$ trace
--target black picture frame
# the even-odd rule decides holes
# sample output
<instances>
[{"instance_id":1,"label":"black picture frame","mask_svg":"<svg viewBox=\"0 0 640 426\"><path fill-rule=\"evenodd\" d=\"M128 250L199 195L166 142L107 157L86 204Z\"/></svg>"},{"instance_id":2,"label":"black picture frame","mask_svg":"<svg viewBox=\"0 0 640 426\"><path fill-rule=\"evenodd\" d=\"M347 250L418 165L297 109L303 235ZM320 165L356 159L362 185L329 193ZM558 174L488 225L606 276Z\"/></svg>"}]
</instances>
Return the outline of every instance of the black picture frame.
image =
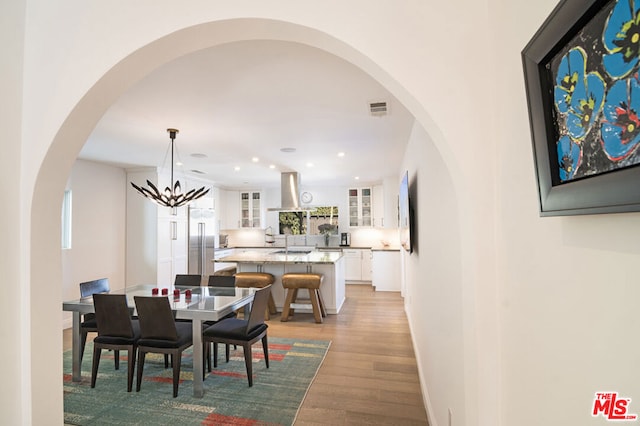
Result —
<instances>
[{"instance_id":1,"label":"black picture frame","mask_svg":"<svg viewBox=\"0 0 640 426\"><path fill-rule=\"evenodd\" d=\"M553 112L554 104L553 82L550 78L547 64L557 53L566 48L579 31L588 23L606 6L611 4L613 0L564 0L559 3L523 50L522 57L530 126L539 196L540 216L558 216L631 212L640 211L640 167L634 166L615 170L562 183L558 182L558 164L556 146L557 131Z\"/></svg>"}]
</instances>

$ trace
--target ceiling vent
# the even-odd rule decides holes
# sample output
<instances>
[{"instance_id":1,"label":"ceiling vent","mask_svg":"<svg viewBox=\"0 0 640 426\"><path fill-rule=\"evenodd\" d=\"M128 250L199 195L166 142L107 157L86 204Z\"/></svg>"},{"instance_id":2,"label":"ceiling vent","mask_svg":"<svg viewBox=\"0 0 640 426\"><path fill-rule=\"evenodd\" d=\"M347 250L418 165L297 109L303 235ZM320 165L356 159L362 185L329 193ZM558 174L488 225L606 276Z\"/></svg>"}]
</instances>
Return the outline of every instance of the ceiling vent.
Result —
<instances>
[{"instance_id":1,"label":"ceiling vent","mask_svg":"<svg viewBox=\"0 0 640 426\"><path fill-rule=\"evenodd\" d=\"M369 105L371 115L375 116L379 116L386 115L388 112L388 105L386 101L381 101L377 102L370 102Z\"/></svg>"}]
</instances>

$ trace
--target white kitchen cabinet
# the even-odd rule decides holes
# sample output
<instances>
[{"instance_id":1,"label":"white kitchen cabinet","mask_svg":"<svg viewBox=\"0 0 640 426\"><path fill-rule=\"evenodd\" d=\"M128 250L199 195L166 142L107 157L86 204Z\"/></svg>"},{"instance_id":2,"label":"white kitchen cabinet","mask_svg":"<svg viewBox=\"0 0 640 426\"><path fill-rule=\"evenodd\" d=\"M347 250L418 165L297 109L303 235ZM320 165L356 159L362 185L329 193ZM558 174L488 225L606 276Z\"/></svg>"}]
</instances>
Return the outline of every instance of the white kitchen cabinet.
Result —
<instances>
[{"instance_id":1,"label":"white kitchen cabinet","mask_svg":"<svg viewBox=\"0 0 640 426\"><path fill-rule=\"evenodd\" d=\"M345 259L345 280L350 281L362 282L365 281L371 281L371 249L357 249L343 249L343 255Z\"/></svg>"},{"instance_id":2,"label":"white kitchen cabinet","mask_svg":"<svg viewBox=\"0 0 640 426\"><path fill-rule=\"evenodd\" d=\"M372 281L372 251L368 249L363 249L362 252L361 276L361 281Z\"/></svg>"},{"instance_id":3,"label":"white kitchen cabinet","mask_svg":"<svg viewBox=\"0 0 640 426\"><path fill-rule=\"evenodd\" d=\"M147 284L156 284L164 287L172 284L176 274L185 274L187 270L187 235L188 229L186 207L182 207L173 209L159 206L142 196L129 185L127 185L126 234L126 285ZM169 185L169 177L158 173L155 169L140 169L127 172L127 181L143 185L147 179L163 188Z\"/></svg>"},{"instance_id":4,"label":"white kitchen cabinet","mask_svg":"<svg viewBox=\"0 0 640 426\"><path fill-rule=\"evenodd\" d=\"M350 188L348 191L348 207L349 227L369 227L373 226L372 216L373 214L372 207L372 187L366 187L364 188Z\"/></svg>"},{"instance_id":5,"label":"white kitchen cabinet","mask_svg":"<svg viewBox=\"0 0 640 426\"><path fill-rule=\"evenodd\" d=\"M261 228L264 221L262 212L263 210L262 196L259 191L242 191L240 194L240 228Z\"/></svg>"},{"instance_id":6,"label":"white kitchen cabinet","mask_svg":"<svg viewBox=\"0 0 640 426\"><path fill-rule=\"evenodd\" d=\"M377 228L396 229L398 226L398 201L399 185L394 177L385 178L382 185L376 185L372 187L372 200L373 222L373 226Z\"/></svg>"},{"instance_id":7,"label":"white kitchen cabinet","mask_svg":"<svg viewBox=\"0 0 640 426\"><path fill-rule=\"evenodd\" d=\"M401 291L400 250L372 250L372 284L376 291Z\"/></svg>"},{"instance_id":8,"label":"white kitchen cabinet","mask_svg":"<svg viewBox=\"0 0 640 426\"><path fill-rule=\"evenodd\" d=\"M263 196L260 191L230 191L220 190L221 206L221 216L220 229L260 228L264 226L264 210Z\"/></svg>"}]
</instances>

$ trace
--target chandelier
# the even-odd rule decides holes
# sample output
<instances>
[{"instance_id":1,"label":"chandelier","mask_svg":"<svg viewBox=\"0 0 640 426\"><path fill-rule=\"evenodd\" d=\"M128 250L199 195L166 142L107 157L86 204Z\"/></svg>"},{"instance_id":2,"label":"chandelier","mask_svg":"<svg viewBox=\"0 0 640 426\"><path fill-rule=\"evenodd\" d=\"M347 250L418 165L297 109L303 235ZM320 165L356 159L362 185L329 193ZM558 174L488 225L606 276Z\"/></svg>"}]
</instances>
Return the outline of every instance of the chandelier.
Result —
<instances>
[{"instance_id":1,"label":"chandelier","mask_svg":"<svg viewBox=\"0 0 640 426\"><path fill-rule=\"evenodd\" d=\"M210 191L204 187L197 189L193 189L183 194L180 183L177 179L174 183L174 140L179 130L170 128L166 130L169 133L171 141L171 175L170 182L171 186L165 188L164 192L160 192L156 186L151 181L147 180L148 188L138 186L131 181L131 185L141 194L150 200L162 206L171 208L184 206L193 201L200 198Z\"/></svg>"}]
</instances>

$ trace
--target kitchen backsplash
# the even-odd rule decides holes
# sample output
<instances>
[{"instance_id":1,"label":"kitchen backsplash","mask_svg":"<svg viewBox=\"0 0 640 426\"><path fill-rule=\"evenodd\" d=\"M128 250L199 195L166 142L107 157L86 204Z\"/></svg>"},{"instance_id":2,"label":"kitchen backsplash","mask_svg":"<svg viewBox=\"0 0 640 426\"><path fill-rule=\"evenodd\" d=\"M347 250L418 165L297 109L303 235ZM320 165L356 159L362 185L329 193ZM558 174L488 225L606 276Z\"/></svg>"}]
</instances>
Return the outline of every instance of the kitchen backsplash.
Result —
<instances>
[{"instance_id":1,"label":"kitchen backsplash","mask_svg":"<svg viewBox=\"0 0 640 426\"><path fill-rule=\"evenodd\" d=\"M399 240L398 231L394 229L366 228L354 228L351 233L351 247L380 247L386 244L390 247L395 248L399 247ZM274 244L269 244L265 243L265 229L233 229L220 231L228 236L228 247L285 247L285 236L276 234ZM307 236L303 235L288 236L288 244L291 246L316 246L321 247L325 245L325 241L324 236L320 235ZM340 242L340 235L331 235L329 242L329 246L339 246Z\"/></svg>"}]
</instances>

